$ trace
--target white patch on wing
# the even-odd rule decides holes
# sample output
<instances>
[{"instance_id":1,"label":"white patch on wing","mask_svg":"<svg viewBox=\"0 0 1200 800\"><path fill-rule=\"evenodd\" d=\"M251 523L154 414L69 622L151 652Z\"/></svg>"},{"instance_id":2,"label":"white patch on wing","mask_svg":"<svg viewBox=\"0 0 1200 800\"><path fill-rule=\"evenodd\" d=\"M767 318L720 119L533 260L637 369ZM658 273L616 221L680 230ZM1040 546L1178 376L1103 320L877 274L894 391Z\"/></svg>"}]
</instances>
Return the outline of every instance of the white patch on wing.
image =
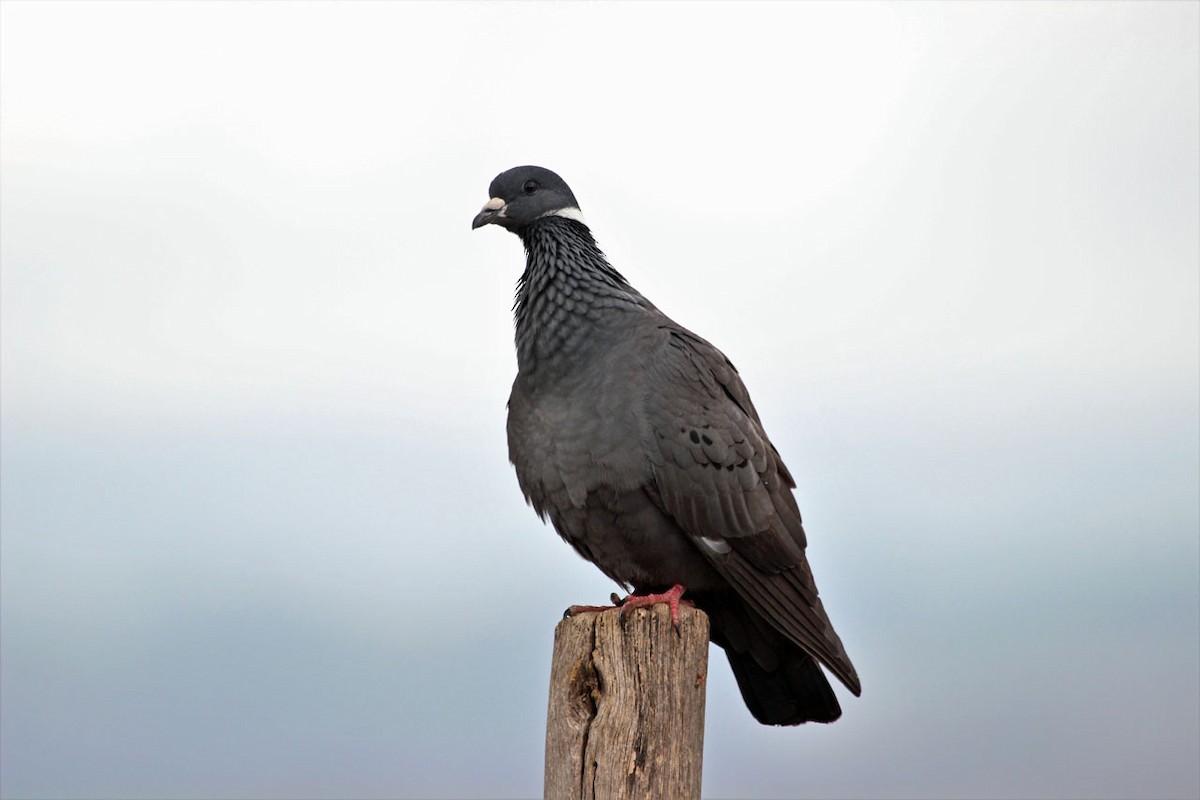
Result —
<instances>
[{"instance_id":1,"label":"white patch on wing","mask_svg":"<svg viewBox=\"0 0 1200 800\"><path fill-rule=\"evenodd\" d=\"M577 221L586 224L580 209L576 207L568 207L545 213L543 216L558 216Z\"/></svg>"},{"instance_id":2,"label":"white patch on wing","mask_svg":"<svg viewBox=\"0 0 1200 800\"><path fill-rule=\"evenodd\" d=\"M703 536L698 538L698 542L707 550L714 555L724 555L730 552L731 549L728 543L722 540Z\"/></svg>"}]
</instances>

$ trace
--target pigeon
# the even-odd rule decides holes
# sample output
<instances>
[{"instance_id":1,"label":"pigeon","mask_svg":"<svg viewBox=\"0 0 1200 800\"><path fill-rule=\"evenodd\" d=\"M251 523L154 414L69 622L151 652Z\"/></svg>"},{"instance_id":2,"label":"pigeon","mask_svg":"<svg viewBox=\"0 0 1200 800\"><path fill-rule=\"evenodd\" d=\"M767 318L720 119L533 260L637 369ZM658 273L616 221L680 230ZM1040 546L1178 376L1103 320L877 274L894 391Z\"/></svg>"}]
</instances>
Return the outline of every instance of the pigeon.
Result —
<instances>
[{"instance_id":1,"label":"pigeon","mask_svg":"<svg viewBox=\"0 0 1200 800\"><path fill-rule=\"evenodd\" d=\"M857 696L862 692L858 676L824 609L805 554L806 536L793 492L795 482L768 437L738 371L719 349L666 316L613 268L596 243L571 189L554 171L524 165L501 173L489 186L489 199L472 223L472 229L494 224L519 236L526 252L526 266L517 284L514 307L517 372L508 404L507 433L510 458L526 501L584 558L631 593L623 607L669 602L676 623L678 603L689 602L710 616L711 641L724 650L747 707L761 724L782 725L835 721L842 712L822 665Z\"/></svg>"}]
</instances>

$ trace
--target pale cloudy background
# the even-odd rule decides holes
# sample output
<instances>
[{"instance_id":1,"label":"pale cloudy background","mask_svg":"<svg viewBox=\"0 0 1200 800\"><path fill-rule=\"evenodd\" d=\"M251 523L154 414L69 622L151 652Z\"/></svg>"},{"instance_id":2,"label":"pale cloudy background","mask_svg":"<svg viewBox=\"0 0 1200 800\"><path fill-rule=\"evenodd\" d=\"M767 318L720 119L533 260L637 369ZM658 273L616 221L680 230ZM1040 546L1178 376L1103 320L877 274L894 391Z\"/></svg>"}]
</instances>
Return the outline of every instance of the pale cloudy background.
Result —
<instances>
[{"instance_id":1,"label":"pale cloudy background","mask_svg":"<svg viewBox=\"0 0 1200 800\"><path fill-rule=\"evenodd\" d=\"M753 723L719 654L711 664L704 793L710 798L1193 797L1200 793L1200 5L1195 3L823 4L5 3L0 8L2 295L2 623L0 787L5 798L500 798L539 796L551 632L566 604L602 600L614 588L525 509L505 457L504 404L514 369L508 304L523 261L518 241L499 229L469 230L492 176L514 164L541 163L566 177L612 261L667 312L720 345L740 367L774 440L798 478L820 587L866 687L836 725L772 730Z\"/></svg>"}]
</instances>

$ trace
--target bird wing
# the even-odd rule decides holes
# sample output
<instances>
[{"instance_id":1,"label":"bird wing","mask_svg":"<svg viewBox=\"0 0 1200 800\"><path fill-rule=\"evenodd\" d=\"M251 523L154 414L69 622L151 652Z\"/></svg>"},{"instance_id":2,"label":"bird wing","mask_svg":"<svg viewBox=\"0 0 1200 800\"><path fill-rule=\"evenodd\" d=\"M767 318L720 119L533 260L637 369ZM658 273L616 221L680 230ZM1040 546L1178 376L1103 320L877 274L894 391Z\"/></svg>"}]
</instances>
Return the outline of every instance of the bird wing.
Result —
<instances>
[{"instance_id":1,"label":"bird wing","mask_svg":"<svg viewBox=\"0 0 1200 800\"><path fill-rule=\"evenodd\" d=\"M745 387L732 363L710 343L673 323L664 323L656 358L650 359L646 412L652 438L648 449L655 479L654 498L746 602L777 629L824 664L856 695L861 691L858 677L824 610L804 552L806 541L799 511L791 490L796 484L766 435Z\"/></svg>"}]
</instances>

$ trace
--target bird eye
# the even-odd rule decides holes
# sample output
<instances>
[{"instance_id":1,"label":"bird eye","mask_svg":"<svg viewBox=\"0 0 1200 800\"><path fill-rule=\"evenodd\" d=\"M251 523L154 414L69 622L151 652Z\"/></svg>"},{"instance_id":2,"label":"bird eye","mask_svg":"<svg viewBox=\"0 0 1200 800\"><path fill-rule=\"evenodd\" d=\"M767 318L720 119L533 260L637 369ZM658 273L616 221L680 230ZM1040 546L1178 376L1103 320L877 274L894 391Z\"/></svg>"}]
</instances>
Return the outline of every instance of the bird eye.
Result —
<instances>
[{"instance_id":1,"label":"bird eye","mask_svg":"<svg viewBox=\"0 0 1200 800\"><path fill-rule=\"evenodd\" d=\"M540 186L538 182L533 180L529 180L524 183L522 189L525 194L532 194L536 192Z\"/></svg>"}]
</instances>

